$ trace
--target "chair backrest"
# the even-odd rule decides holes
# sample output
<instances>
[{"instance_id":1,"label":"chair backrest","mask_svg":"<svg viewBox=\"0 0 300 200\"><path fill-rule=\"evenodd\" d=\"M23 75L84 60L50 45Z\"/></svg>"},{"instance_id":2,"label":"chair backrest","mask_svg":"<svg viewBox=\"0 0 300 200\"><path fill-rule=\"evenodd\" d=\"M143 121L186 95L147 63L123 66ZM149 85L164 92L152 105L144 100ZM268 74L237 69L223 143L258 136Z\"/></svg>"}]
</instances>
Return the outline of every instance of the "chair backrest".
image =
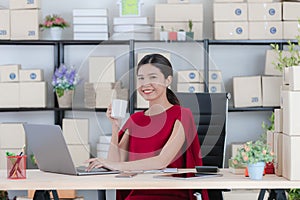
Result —
<instances>
[{"instance_id":1,"label":"chair backrest","mask_svg":"<svg viewBox=\"0 0 300 200\"><path fill-rule=\"evenodd\" d=\"M198 135L201 147L201 151L203 158L203 165L212 166L224 167L224 162L226 143L227 113L228 115L228 102L227 93L199 93L195 94L187 93L178 93L176 94L179 99L182 106L190 108L193 114L195 119L195 123L197 127Z\"/></svg>"}]
</instances>

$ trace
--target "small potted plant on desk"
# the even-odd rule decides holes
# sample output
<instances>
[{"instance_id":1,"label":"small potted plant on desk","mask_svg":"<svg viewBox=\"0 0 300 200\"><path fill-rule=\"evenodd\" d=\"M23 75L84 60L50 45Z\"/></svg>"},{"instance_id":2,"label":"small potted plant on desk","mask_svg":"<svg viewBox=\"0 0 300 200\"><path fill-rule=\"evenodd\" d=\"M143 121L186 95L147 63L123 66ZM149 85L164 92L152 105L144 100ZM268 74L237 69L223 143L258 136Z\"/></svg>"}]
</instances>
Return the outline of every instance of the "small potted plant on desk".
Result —
<instances>
[{"instance_id":1,"label":"small potted plant on desk","mask_svg":"<svg viewBox=\"0 0 300 200\"><path fill-rule=\"evenodd\" d=\"M194 32L192 31L193 27L193 22L190 18L190 20L188 20L188 26L189 30L190 31L186 32L186 40L193 40L194 38Z\"/></svg>"},{"instance_id":2,"label":"small potted plant on desk","mask_svg":"<svg viewBox=\"0 0 300 200\"><path fill-rule=\"evenodd\" d=\"M257 180L263 179L262 178L264 172L265 164L269 162L272 162L274 158L274 154L270 149L269 145L260 140L255 141L257 142L250 141L246 142L243 146L242 148L238 149L237 155L236 156L233 161L233 164L242 164L240 163L247 164L248 173L250 178L250 179Z\"/></svg>"}]
</instances>

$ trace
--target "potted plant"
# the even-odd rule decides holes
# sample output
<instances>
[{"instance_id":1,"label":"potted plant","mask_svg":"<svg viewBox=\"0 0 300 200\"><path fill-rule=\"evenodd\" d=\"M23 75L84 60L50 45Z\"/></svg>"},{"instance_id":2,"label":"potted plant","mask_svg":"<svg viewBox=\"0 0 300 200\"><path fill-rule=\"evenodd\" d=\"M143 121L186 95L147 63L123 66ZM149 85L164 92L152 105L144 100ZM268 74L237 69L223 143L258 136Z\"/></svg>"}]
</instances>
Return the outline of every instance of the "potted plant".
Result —
<instances>
[{"instance_id":1,"label":"potted plant","mask_svg":"<svg viewBox=\"0 0 300 200\"><path fill-rule=\"evenodd\" d=\"M258 180L262 179L263 174L264 170L265 164L270 162L274 160L274 155L272 151L270 149L269 145L260 140L255 141L257 142L250 141L246 142L238 151L233 161L233 164L237 165L238 164L246 164L248 169L249 176L251 179Z\"/></svg>"},{"instance_id":2,"label":"potted plant","mask_svg":"<svg viewBox=\"0 0 300 200\"><path fill-rule=\"evenodd\" d=\"M190 31L186 32L186 40L193 40L194 38L194 32L192 31L193 27L193 22L190 18L190 20L188 20L188 26L189 30Z\"/></svg>"},{"instance_id":3,"label":"potted plant","mask_svg":"<svg viewBox=\"0 0 300 200\"><path fill-rule=\"evenodd\" d=\"M177 33L177 40L180 41L185 41L186 39L186 33L183 29L179 29L179 31Z\"/></svg>"},{"instance_id":4,"label":"potted plant","mask_svg":"<svg viewBox=\"0 0 300 200\"><path fill-rule=\"evenodd\" d=\"M48 29L50 30L50 32L52 39L56 40L60 40L62 35L62 30L66 28L67 27L69 27L69 23L66 22L63 18L58 15L54 14L50 15L47 15L45 18L43 23L41 24L40 25L41 30Z\"/></svg>"},{"instance_id":5,"label":"potted plant","mask_svg":"<svg viewBox=\"0 0 300 200\"><path fill-rule=\"evenodd\" d=\"M164 26L161 26L160 31L160 40L164 41L168 41L168 32L166 31L165 30Z\"/></svg>"},{"instance_id":6,"label":"potted plant","mask_svg":"<svg viewBox=\"0 0 300 200\"><path fill-rule=\"evenodd\" d=\"M169 33L169 40L172 41L176 41L177 39L177 32L175 32L173 26L172 29Z\"/></svg>"},{"instance_id":7,"label":"potted plant","mask_svg":"<svg viewBox=\"0 0 300 200\"><path fill-rule=\"evenodd\" d=\"M7 191L3 190L0 190L0 200L8 200L8 198L9 200L8 195Z\"/></svg>"},{"instance_id":8,"label":"potted plant","mask_svg":"<svg viewBox=\"0 0 300 200\"><path fill-rule=\"evenodd\" d=\"M63 64L58 68L56 69L53 75L52 80L52 84L56 93L58 99L59 107L71 107L75 88L77 84L78 84L80 79L78 74L75 68L73 67L67 67L67 66Z\"/></svg>"},{"instance_id":9,"label":"potted plant","mask_svg":"<svg viewBox=\"0 0 300 200\"><path fill-rule=\"evenodd\" d=\"M288 199L291 200L300 200L300 189L290 189L287 191L288 195Z\"/></svg>"},{"instance_id":10,"label":"potted plant","mask_svg":"<svg viewBox=\"0 0 300 200\"><path fill-rule=\"evenodd\" d=\"M273 63L278 70L282 72L283 72L283 80L285 85L291 85L289 86L291 90L300 90L300 68L298 67L300 64L300 56L299 52L300 44L300 36L296 36L297 44L294 43L289 40L288 42L287 51L281 50L279 49L279 45L277 44L271 44L272 49L276 52L277 56L278 56L277 63Z\"/></svg>"}]
</instances>

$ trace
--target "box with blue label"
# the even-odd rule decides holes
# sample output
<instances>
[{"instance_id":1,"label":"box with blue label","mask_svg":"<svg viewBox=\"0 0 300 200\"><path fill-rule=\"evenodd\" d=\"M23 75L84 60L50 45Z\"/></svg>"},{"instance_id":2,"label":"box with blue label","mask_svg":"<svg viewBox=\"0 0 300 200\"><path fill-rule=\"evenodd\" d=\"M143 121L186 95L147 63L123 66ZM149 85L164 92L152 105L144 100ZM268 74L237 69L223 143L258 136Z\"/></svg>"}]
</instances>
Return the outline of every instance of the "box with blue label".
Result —
<instances>
[{"instance_id":1,"label":"box with blue label","mask_svg":"<svg viewBox=\"0 0 300 200\"><path fill-rule=\"evenodd\" d=\"M26 10L11 10L10 15L11 13L11 39L14 40L38 40L39 38L39 23L41 18L40 14L40 10L36 9L28 9Z\"/></svg>"},{"instance_id":2,"label":"box with blue label","mask_svg":"<svg viewBox=\"0 0 300 200\"><path fill-rule=\"evenodd\" d=\"M283 35L282 25L282 21L269 21L261 22L257 21L259 22L249 22L249 39L282 39Z\"/></svg>"},{"instance_id":3,"label":"box with blue label","mask_svg":"<svg viewBox=\"0 0 300 200\"><path fill-rule=\"evenodd\" d=\"M209 70L209 82L212 83L222 83L222 74L220 70Z\"/></svg>"},{"instance_id":4,"label":"box with blue label","mask_svg":"<svg viewBox=\"0 0 300 200\"><path fill-rule=\"evenodd\" d=\"M262 106L262 99L261 80L261 76L246 76L242 77L233 77L233 91L234 103L234 107L258 107Z\"/></svg>"},{"instance_id":5,"label":"box with blue label","mask_svg":"<svg viewBox=\"0 0 300 200\"><path fill-rule=\"evenodd\" d=\"M203 83L204 81L203 71L193 70L181 70L177 72L177 82L180 83L188 83L192 82L197 83Z\"/></svg>"},{"instance_id":6,"label":"box with blue label","mask_svg":"<svg viewBox=\"0 0 300 200\"><path fill-rule=\"evenodd\" d=\"M1 65L0 68L0 82L15 82L19 81L19 71L21 67L21 65L17 64L10 64L6 65Z\"/></svg>"},{"instance_id":7,"label":"box with blue label","mask_svg":"<svg viewBox=\"0 0 300 200\"><path fill-rule=\"evenodd\" d=\"M10 11L7 9L1 9L0 7L0 40L5 40L10 39Z\"/></svg>"},{"instance_id":8,"label":"box with blue label","mask_svg":"<svg viewBox=\"0 0 300 200\"><path fill-rule=\"evenodd\" d=\"M247 21L248 12L247 5L246 3L214 3L213 6L213 21Z\"/></svg>"},{"instance_id":9,"label":"box with blue label","mask_svg":"<svg viewBox=\"0 0 300 200\"><path fill-rule=\"evenodd\" d=\"M41 69L20 69L19 72L19 81L22 82L30 82L43 81L44 79L43 70Z\"/></svg>"},{"instance_id":10,"label":"box with blue label","mask_svg":"<svg viewBox=\"0 0 300 200\"><path fill-rule=\"evenodd\" d=\"M18 108L19 106L19 83L1 83L0 81L0 92L1 96L0 101L0 108Z\"/></svg>"},{"instance_id":11,"label":"box with blue label","mask_svg":"<svg viewBox=\"0 0 300 200\"><path fill-rule=\"evenodd\" d=\"M9 0L9 8L12 9L36 9L41 7L40 4L40 0Z\"/></svg>"},{"instance_id":12,"label":"box with blue label","mask_svg":"<svg viewBox=\"0 0 300 200\"><path fill-rule=\"evenodd\" d=\"M221 40L228 40L237 39L235 40L243 39L247 39L249 38L248 29L248 22L246 21L241 21L239 22L214 22L214 39Z\"/></svg>"},{"instance_id":13,"label":"box with blue label","mask_svg":"<svg viewBox=\"0 0 300 200\"><path fill-rule=\"evenodd\" d=\"M260 3L248 3L248 20L251 21L282 21L281 2L265 3L258 2Z\"/></svg>"},{"instance_id":14,"label":"box with blue label","mask_svg":"<svg viewBox=\"0 0 300 200\"><path fill-rule=\"evenodd\" d=\"M204 84L198 83L177 83L177 92L188 93L200 93L204 92Z\"/></svg>"}]
</instances>

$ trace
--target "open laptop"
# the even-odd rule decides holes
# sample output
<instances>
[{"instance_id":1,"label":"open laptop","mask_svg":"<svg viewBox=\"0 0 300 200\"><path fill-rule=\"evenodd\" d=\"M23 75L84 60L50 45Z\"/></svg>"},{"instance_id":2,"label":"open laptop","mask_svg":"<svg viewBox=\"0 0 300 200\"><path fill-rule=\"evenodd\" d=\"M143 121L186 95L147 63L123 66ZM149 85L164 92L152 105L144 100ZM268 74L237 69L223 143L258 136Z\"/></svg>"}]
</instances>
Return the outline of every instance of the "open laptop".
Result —
<instances>
[{"instance_id":1,"label":"open laptop","mask_svg":"<svg viewBox=\"0 0 300 200\"><path fill-rule=\"evenodd\" d=\"M104 168L98 168L91 171L87 172L84 167L80 167L76 168L73 161L67 146L61 130L60 126L56 125L27 124L24 124L24 127L26 135L28 148L32 151L38 164L39 169L46 172L50 172L63 174L78 175L85 175L108 174L114 174L119 173L119 171L111 170Z\"/></svg>"}]
</instances>

